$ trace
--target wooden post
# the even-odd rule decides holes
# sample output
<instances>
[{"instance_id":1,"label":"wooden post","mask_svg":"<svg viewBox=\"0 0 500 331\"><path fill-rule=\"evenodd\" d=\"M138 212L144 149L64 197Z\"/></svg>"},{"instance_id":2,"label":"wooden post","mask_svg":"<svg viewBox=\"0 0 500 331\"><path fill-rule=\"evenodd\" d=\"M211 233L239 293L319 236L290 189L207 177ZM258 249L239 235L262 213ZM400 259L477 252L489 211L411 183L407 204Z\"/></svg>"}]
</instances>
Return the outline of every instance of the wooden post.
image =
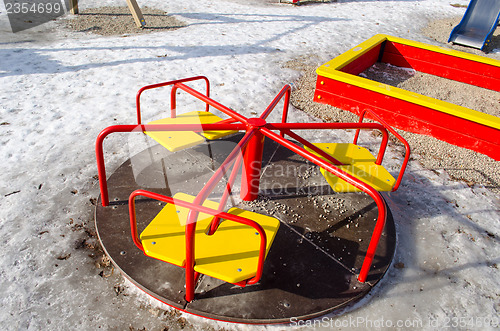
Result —
<instances>
[{"instance_id":1,"label":"wooden post","mask_svg":"<svg viewBox=\"0 0 500 331\"><path fill-rule=\"evenodd\" d=\"M137 27L141 28L145 26L146 24L145 20L140 9L140 8L137 3L136 0L127 0L128 7L131 12Z\"/></svg>"},{"instance_id":2,"label":"wooden post","mask_svg":"<svg viewBox=\"0 0 500 331\"><path fill-rule=\"evenodd\" d=\"M69 0L69 4L70 8L69 9L71 14L75 15L78 14L78 0Z\"/></svg>"}]
</instances>

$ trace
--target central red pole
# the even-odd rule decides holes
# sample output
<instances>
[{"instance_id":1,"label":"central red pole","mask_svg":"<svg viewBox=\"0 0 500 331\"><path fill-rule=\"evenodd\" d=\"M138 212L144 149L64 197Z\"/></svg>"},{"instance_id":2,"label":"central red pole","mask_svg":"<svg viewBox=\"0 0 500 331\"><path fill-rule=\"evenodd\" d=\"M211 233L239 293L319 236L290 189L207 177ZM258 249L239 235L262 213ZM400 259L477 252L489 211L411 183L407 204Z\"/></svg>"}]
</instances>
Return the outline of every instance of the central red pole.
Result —
<instances>
[{"instance_id":1,"label":"central red pole","mask_svg":"<svg viewBox=\"0 0 500 331\"><path fill-rule=\"evenodd\" d=\"M254 136L250 140L245 150L244 157L243 156L244 162L242 171L241 198L245 201L254 201L258 196L260 179L262 164L262 160L265 136L259 131L255 132ZM262 127L266 124L265 120L258 118L252 118L247 121L249 127Z\"/></svg>"}]
</instances>

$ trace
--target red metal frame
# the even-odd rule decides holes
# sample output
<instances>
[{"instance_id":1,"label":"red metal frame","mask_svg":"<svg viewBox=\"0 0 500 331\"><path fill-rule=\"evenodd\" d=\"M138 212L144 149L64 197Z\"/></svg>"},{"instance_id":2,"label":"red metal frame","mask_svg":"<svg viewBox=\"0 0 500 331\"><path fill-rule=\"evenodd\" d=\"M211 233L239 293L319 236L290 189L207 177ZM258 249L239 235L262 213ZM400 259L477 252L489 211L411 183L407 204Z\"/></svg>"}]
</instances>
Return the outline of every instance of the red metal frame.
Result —
<instances>
[{"instance_id":1,"label":"red metal frame","mask_svg":"<svg viewBox=\"0 0 500 331\"><path fill-rule=\"evenodd\" d=\"M434 75L500 92L500 68L498 67L479 62L440 53L425 49L390 41L386 41L385 47L381 59L382 62L390 63L397 66L412 68L419 71Z\"/></svg>"},{"instance_id":2,"label":"red metal frame","mask_svg":"<svg viewBox=\"0 0 500 331\"><path fill-rule=\"evenodd\" d=\"M142 133L145 131L192 131L196 132L205 131L228 130L244 130L248 127L244 124L238 123L231 124L225 123L215 123L213 124L160 124L138 125L116 125L108 127L101 131L96 141L96 157L101 196L101 202L103 206L109 206L109 201L104 156L103 144L106 137L112 133L122 133L137 132Z\"/></svg>"},{"instance_id":3,"label":"red metal frame","mask_svg":"<svg viewBox=\"0 0 500 331\"><path fill-rule=\"evenodd\" d=\"M206 96L209 97L210 95L210 84L208 78L204 76L197 76L193 77L182 79L166 82L155 84L145 86L140 89L136 95L136 103L137 121L138 125L142 124L141 121L141 104L140 99L143 92L147 90L173 85L175 86L171 91L171 117L174 118L176 117L176 90L175 85L179 83L184 83L192 81L200 80L204 80L206 83ZM206 111L209 112L209 105L207 102L206 107Z\"/></svg>"},{"instance_id":4,"label":"red metal frame","mask_svg":"<svg viewBox=\"0 0 500 331\"><path fill-rule=\"evenodd\" d=\"M231 193L231 188L235 180L238 173L238 169L241 167L243 159L243 155L238 155L234 164L233 169L229 178L228 179L227 184L220 201L218 211L221 212L223 211L226 205L228 199ZM220 224L221 220L219 217L214 217L211 223L209 230L207 234L212 235L217 229Z\"/></svg>"},{"instance_id":5,"label":"red metal frame","mask_svg":"<svg viewBox=\"0 0 500 331\"><path fill-rule=\"evenodd\" d=\"M190 209L186 225L186 262L185 266L186 286L186 301L194 300L194 288L198 274L194 271L195 259L194 253L196 220L200 211L214 216L207 234L211 235L216 231L221 219L234 221L254 227L262 234L261 251L256 277L236 284L243 286L257 282L261 276L266 247L265 234L260 226L253 221L223 212L233 184L239 170L243 166L242 185L242 199L253 200L257 198L261 171L262 155L265 137L269 138L337 176L371 196L378 207L378 216L369 246L358 279L361 283L366 281L386 219L386 206L381 194L369 185L337 167L341 163L317 148L292 130L356 129L355 143L357 141L359 130L379 130L382 134L382 141L377 158L377 164L381 164L388 141L388 131L392 133L405 144L406 154L395 189L399 184L409 159L409 146L400 135L382 121L378 123L363 123L364 112L359 123L286 123L290 96L291 87L287 84L273 100L259 118L247 118L222 105L209 97L209 82L205 77L199 76L185 79L151 85L141 88L137 95L137 117L139 125L117 125L106 128L99 135L96 142L96 156L100 183L102 206L109 206L103 150L103 140L110 134L116 132L173 131L184 131L243 130L247 132L222 164L208 181L192 203L182 201L144 190L134 191L130 196L129 201L131 229L134 242L139 249L143 250L137 231L135 208L135 197L139 195L181 206ZM142 91L172 85L172 90L181 89L206 103L207 107L212 106L231 117L214 124L169 124L141 125L140 98ZM217 211L203 206L204 202L225 174L232 168L231 173ZM284 104L282 123L267 123L265 120L282 99ZM207 94L204 95L182 83L202 79L207 81ZM286 134L326 158L326 160L283 138ZM175 116L175 92L170 95L174 105L171 109L171 116ZM370 113L373 117L378 118L377 114ZM279 131L279 135L272 131Z\"/></svg>"},{"instance_id":6,"label":"red metal frame","mask_svg":"<svg viewBox=\"0 0 500 331\"><path fill-rule=\"evenodd\" d=\"M405 171L410 155L410 147L407 141L396 131L385 122L382 118L372 111L367 109L361 113L359 123L362 123L366 113L369 113L375 120L379 122L397 138L404 146L405 150L404 159L400 170L392 191L396 191L398 189ZM381 149L379 152L377 159L375 163L381 165L382 161L385 150L384 140L388 138L383 137L383 141L381 145ZM357 144L357 141L359 137L360 129L357 129L355 135L354 139L353 144ZM383 145L384 147L382 151Z\"/></svg>"}]
</instances>

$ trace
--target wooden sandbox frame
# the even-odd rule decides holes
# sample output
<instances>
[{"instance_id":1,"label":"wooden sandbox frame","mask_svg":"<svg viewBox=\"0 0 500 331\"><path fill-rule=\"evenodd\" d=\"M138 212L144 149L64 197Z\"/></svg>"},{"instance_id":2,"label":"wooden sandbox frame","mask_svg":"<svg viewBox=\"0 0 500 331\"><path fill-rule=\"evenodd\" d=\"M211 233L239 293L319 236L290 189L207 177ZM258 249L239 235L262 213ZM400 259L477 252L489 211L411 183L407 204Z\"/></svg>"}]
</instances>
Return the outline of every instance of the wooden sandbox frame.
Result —
<instances>
[{"instance_id":1,"label":"wooden sandbox frame","mask_svg":"<svg viewBox=\"0 0 500 331\"><path fill-rule=\"evenodd\" d=\"M455 145L485 154L500 161L500 118L487 114L381 83L358 76L362 72L377 62L382 62L473 85L500 92L500 61L484 57L386 35L378 34L321 66L317 70L318 75L314 99L317 102L328 104L358 114L367 109L373 110L389 124L406 131L428 135Z\"/></svg>"}]
</instances>

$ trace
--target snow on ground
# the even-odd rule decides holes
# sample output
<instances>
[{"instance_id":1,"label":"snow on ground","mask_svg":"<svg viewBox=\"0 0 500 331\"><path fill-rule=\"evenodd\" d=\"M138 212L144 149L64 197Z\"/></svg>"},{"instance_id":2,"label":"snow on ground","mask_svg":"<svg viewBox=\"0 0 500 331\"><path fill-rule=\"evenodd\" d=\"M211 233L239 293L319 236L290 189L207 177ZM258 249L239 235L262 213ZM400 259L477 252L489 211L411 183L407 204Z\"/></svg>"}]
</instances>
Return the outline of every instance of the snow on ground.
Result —
<instances>
[{"instance_id":1,"label":"snow on ground","mask_svg":"<svg viewBox=\"0 0 500 331\"><path fill-rule=\"evenodd\" d=\"M433 43L418 32L429 20L464 14L464 8L452 7L452 3L468 4L465 0L338 1L297 7L260 0L195 0L171 1L149 0L138 4L163 9L189 25L185 28L143 35L107 37L67 31L53 22L13 35L10 30L4 7L0 6L0 152L2 156L0 176L0 280L0 328L4 330L131 329L161 330L166 327L172 329L263 329L267 328L218 323L187 315L182 316L154 303L115 274L100 274L90 250L81 247L95 244L84 230L92 228L94 206L90 201L98 196L94 150L95 137L104 127L114 124L132 124L134 120L134 99L136 91L143 85L202 74L211 78L214 99L249 116L251 112L261 112L284 84L295 81L299 73L282 67L286 61L303 56L317 56L319 65L378 32ZM410 165L400 191L386 195L397 225L398 241L395 263L383 280L367 298L340 316L329 316L306 325L329 329L382 329L391 325L411 329L493 329L491 321L497 323L500 309L499 253L500 221L498 198L485 190L449 180L445 172L424 170L415 162ZM108 174L138 149L131 140L117 135L106 140ZM144 118L157 119L167 97L159 94L145 105ZM122 0L87 0L80 3L81 8L125 4ZM274 326L267 329L283 329L287 326Z\"/></svg>"}]
</instances>

